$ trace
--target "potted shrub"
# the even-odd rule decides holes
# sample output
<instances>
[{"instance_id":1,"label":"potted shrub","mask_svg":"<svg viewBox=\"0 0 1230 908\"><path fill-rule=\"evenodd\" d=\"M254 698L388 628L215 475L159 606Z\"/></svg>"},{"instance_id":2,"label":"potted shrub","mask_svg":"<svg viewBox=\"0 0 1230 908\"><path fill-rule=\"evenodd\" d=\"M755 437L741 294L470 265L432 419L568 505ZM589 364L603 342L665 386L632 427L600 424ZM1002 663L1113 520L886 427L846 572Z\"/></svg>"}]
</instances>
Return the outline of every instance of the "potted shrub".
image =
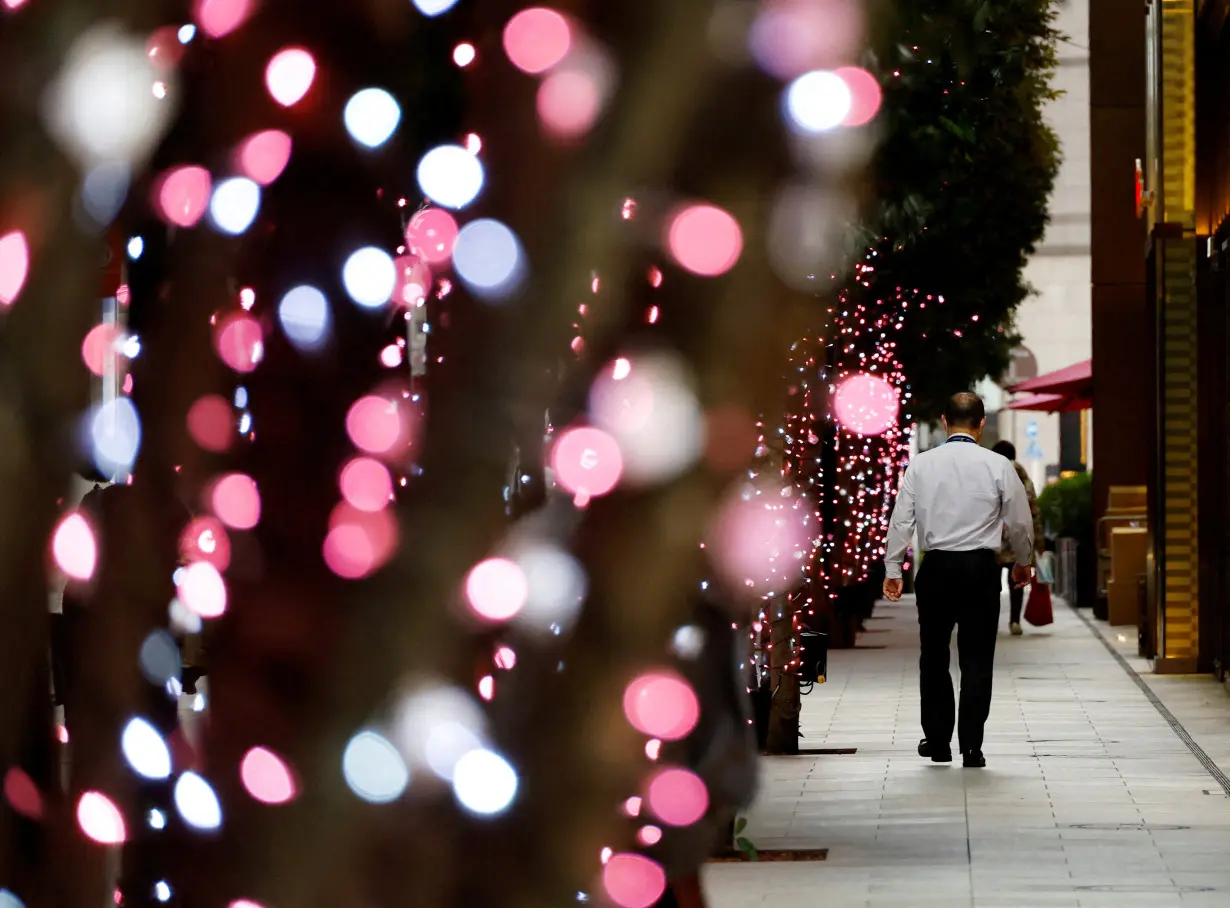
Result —
<instances>
[{"instance_id":1,"label":"potted shrub","mask_svg":"<svg viewBox=\"0 0 1230 908\"><path fill-rule=\"evenodd\" d=\"M1062 479L1043 490L1038 499L1041 513L1048 530L1057 538L1071 538L1077 542L1077 606L1092 606L1096 595L1097 550L1094 535L1092 473L1084 472Z\"/></svg>"}]
</instances>

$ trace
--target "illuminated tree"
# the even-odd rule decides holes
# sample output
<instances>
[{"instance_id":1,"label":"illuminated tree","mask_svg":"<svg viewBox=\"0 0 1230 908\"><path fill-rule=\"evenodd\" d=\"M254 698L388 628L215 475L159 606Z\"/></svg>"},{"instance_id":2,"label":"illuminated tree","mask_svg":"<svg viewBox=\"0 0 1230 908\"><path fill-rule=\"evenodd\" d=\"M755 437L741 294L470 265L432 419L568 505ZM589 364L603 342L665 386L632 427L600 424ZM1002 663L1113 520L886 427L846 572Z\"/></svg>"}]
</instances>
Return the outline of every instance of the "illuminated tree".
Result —
<instances>
[{"instance_id":1,"label":"illuminated tree","mask_svg":"<svg viewBox=\"0 0 1230 908\"><path fill-rule=\"evenodd\" d=\"M733 805L705 736L733 716L727 747L737 756L743 726L732 689L696 716L705 648L752 609L741 581L760 582L731 550L698 548L752 452L751 416L770 405L780 355L814 301L774 269L767 200L789 181L836 190L848 176L791 153L779 105L782 84L741 57L747 22L715 20L712 0L603 5L527 20L515 0L381 0L353 5L201 0L189 11L174 3L31 0L0 13L0 51L12 90L0 111L0 292L5 306L0 407L8 427L0 474L10 492L0 506L0 583L5 587L0 755L15 771L0 822L0 882L29 904L97 905L110 897L122 839L126 903L321 905L557 904L600 886L626 907L660 892L662 870L692 867ZM118 219L149 248L132 268L133 394L92 411L80 350L88 329L99 232ZM47 550L54 533L56 563L91 582L68 791L57 786L45 682ZM145 647L201 626L207 634L208 726L197 744L133 722L176 676L159 674ZM697 430L642 438L612 410L602 429L622 451L624 481L604 496L591 480L611 462L596 441L564 457L600 383L627 380L629 372ZM115 501L122 542L101 521L86 532L59 512L80 434L99 465L134 481ZM567 492L510 528L508 511L529 507L509 489L547 457ZM652 794L666 762L696 769L662 784L708 788L709 814L672 815ZM462 229L443 262L429 260L437 235L404 218L426 195ZM160 517L179 494L214 525L175 541ZM405 364L427 331L426 374L407 376ZM822 15L824 3L792 0L775 13ZM728 612L697 602L702 580ZM855 58L860 29L851 27L840 54ZM778 58L773 41L757 47L762 66ZM83 568L91 543L99 546L97 574Z\"/></svg>"}]
</instances>

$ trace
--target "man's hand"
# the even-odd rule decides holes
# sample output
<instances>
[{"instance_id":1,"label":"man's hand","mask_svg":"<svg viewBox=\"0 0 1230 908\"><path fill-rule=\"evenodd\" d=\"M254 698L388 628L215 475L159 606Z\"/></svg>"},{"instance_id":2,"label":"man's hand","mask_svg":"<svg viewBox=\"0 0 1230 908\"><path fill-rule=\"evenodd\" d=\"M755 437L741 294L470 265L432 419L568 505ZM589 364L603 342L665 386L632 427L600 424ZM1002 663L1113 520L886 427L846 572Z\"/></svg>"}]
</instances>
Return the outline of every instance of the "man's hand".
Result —
<instances>
[{"instance_id":1,"label":"man's hand","mask_svg":"<svg viewBox=\"0 0 1230 908\"><path fill-rule=\"evenodd\" d=\"M1019 589L1028 586L1033 582L1035 570L1032 566L1027 566L1018 564L1013 567L1012 577L1014 587Z\"/></svg>"},{"instance_id":2,"label":"man's hand","mask_svg":"<svg viewBox=\"0 0 1230 908\"><path fill-rule=\"evenodd\" d=\"M883 593L885 598L892 602L896 602L901 599L903 588L903 581L899 578L894 579L885 579L883 586Z\"/></svg>"}]
</instances>

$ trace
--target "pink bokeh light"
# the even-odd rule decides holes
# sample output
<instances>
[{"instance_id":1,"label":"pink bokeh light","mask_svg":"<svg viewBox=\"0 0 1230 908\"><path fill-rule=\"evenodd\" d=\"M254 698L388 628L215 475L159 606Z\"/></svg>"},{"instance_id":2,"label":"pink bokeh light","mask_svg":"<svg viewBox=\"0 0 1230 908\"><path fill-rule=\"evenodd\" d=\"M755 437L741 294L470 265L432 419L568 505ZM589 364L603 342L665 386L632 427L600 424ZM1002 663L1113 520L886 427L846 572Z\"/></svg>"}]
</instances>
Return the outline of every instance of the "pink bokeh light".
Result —
<instances>
[{"instance_id":1,"label":"pink bokeh light","mask_svg":"<svg viewBox=\"0 0 1230 908\"><path fill-rule=\"evenodd\" d=\"M696 695L690 684L678 674L668 671L655 671L640 675L627 686L623 700L625 716L630 724L643 734L669 741L679 740L689 734L699 720L700 706Z\"/></svg>"},{"instance_id":2,"label":"pink bokeh light","mask_svg":"<svg viewBox=\"0 0 1230 908\"><path fill-rule=\"evenodd\" d=\"M180 555L183 562L205 561L211 564L220 572L224 571L229 567L231 556L231 546L229 536L222 522L216 518L207 516L193 518L187 525L180 536Z\"/></svg>"},{"instance_id":3,"label":"pink bokeh light","mask_svg":"<svg viewBox=\"0 0 1230 908\"><path fill-rule=\"evenodd\" d=\"M292 138L286 133L279 130L267 130L250 135L240 146L236 155L238 168L242 174L262 186L270 185L282 174L289 162L293 147Z\"/></svg>"},{"instance_id":4,"label":"pink bokeh light","mask_svg":"<svg viewBox=\"0 0 1230 908\"><path fill-rule=\"evenodd\" d=\"M187 424L189 433L198 446L207 451L218 453L226 451L234 440L236 433L236 425L231 405L221 395L207 395L197 399L189 409L187 416Z\"/></svg>"},{"instance_id":5,"label":"pink bokeh light","mask_svg":"<svg viewBox=\"0 0 1230 908\"><path fill-rule=\"evenodd\" d=\"M572 31L569 21L559 12L548 8L536 7L523 10L512 17L506 25L503 35L503 45L510 62L521 71L528 74L540 74L554 67L566 57L572 45Z\"/></svg>"},{"instance_id":6,"label":"pink bokeh light","mask_svg":"<svg viewBox=\"0 0 1230 908\"><path fill-rule=\"evenodd\" d=\"M373 513L360 511L343 501L331 512L330 527L322 548L322 555L331 572L345 579L359 579L368 575L386 563L396 549L398 536L396 520L387 509Z\"/></svg>"},{"instance_id":7,"label":"pink bokeh light","mask_svg":"<svg viewBox=\"0 0 1230 908\"><path fill-rule=\"evenodd\" d=\"M117 342L123 334L117 325L104 323L95 326L88 332L83 342L81 351L83 361L90 372L97 376L102 376L106 370L107 359L114 353Z\"/></svg>"},{"instance_id":8,"label":"pink bokeh light","mask_svg":"<svg viewBox=\"0 0 1230 908\"><path fill-rule=\"evenodd\" d=\"M552 450L551 461L557 480L561 486L573 494L591 496L600 496L609 493L618 483L623 471L623 460L618 444L611 435L593 427L580 427L567 430L557 440Z\"/></svg>"},{"instance_id":9,"label":"pink bokeh light","mask_svg":"<svg viewBox=\"0 0 1230 908\"><path fill-rule=\"evenodd\" d=\"M882 97L882 91L878 80L867 70L857 67L842 67L833 72L845 82L851 94L851 104L850 111L842 122L841 126L850 127L862 126L874 119L880 108Z\"/></svg>"},{"instance_id":10,"label":"pink bokeh light","mask_svg":"<svg viewBox=\"0 0 1230 908\"><path fill-rule=\"evenodd\" d=\"M652 825L647 825L638 830L637 837L639 843L644 846L651 847L657 844L661 841L663 835L662 831L659 827Z\"/></svg>"},{"instance_id":11,"label":"pink bokeh light","mask_svg":"<svg viewBox=\"0 0 1230 908\"><path fill-rule=\"evenodd\" d=\"M686 827L698 822L707 812L709 805L709 796L706 785L696 773L682 768L664 768L650 779L646 796L651 811L663 822L671 826Z\"/></svg>"},{"instance_id":12,"label":"pink bokeh light","mask_svg":"<svg viewBox=\"0 0 1230 908\"><path fill-rule=\"evenodd\" d=\"M233 370L242 374L252 373L264 357L263 330L259 322L253 317L246 315L235 315L225 320L215 333L215 346L220 359Z\"/></svg>"},{"instance_id":13,"label":"pink bokeh light","mask_svg":"<svg viewBox=\"0 0 1230 908\"><path fill-rule=\"evenodd\" d=\"M16 300L25 284L29 267L29 250L25 234L20 231L12 231L0 237L0 305L9 306Z\"/></svg>"},{"instance_id":14,"label":"pink bokeh light","mask_svg":"<svg viewBox=\"0 0 1230 908\"><path fill-rule=\"evenodd\" d=\"M392 478L386 466L379 461L369 457L359 457L350 461L343 467L339 479L339 485L343 498L352 506L358 510L366 512L380 511L389 505L393 490Z\"/></svg>"},{"instance_id":15,"label":"pink bokeh light","mask_svg":"<svg viewBox=\"0 0 1230 908\"><path fill-rule=\"evenodd\" d=\"M477 688L480 697L485 701L491 701L495 693L495 684L494 677L490 675L486 675L479 680Z\"/></svg>"},{"instance_id":16,"label":"pink bokeh light","mask_svg":"<svg viewBox=\"0 0 1230 908\"><path fill-rule=\"evenodd\" d=\"M93 575L97 561L97 545L93 531L84 516L76 511L64 516L53 532L52 552L55 563L64 574L70 578L81 581L88 580Z\"/></svg>"},{"instance_id":17,"label":"pink bokeh light","mask_svg":"<svg viewBox=\"0 0 1230 908\"><path fill-rule=\"evenodd\" d=\"M541 83L537 96L537 110L544 127L549 134L566 139L578 137L586 133L592 128L600 113L602 104L600 89L594 77L587 72L570 69L552 73Z\"/></svg>"},{"instance_id":18,"label":"pink bokeh light","mask_svg":"<svg viewBox=\"0 0 1230 908\"><path fill-rule=\"evenodd\" d=\"M496 652L493 661L497 668L508 671L514 669L517 663L517 657L515 652L510 646L500 646Z\"/></svg>"},{"instance_id":19,"label":"pink bokeh light","mask_svg":"<svg viewBox=\"0 0 1230 908\"><path fill-rule=\"evenodd\" d=\"M811 548L811 539L804 518L806 511L795 497L783 497L779 488L746 498L737 491L729 496L716 515L713 539L706 549L714 566L734 588L744 588L762 591L779 591L790 587L799 578L797 554Z\"/></svg>"},{"instance_id":20,"label":"pink bokeh light","mask_svg":"<svg viewBox=\"0 0 1230 908\"><path fill-rule=\"evenodd\" d=\"M83 833L97 844L114 845L122 844L126 839L126 830L123 816L115 804L103 794L95 791L88 791L82 794L78 802L76 813L78 823Z\"/></svg>"},{"instance_id":21,"label":"pink bokeh light","mask_svg":"<svg viewBox=\"0 0 1230 908\"><path fill-rule=\"evenodd\" d=\"M385 368L392 369L397 368L402 365L404 358L403 348L397 344L389 344L381 350L379 359L381 363Z\"/></svg>"},{"instance_id":22,"label":"pink bokeh light","mask_svg":"<svg viewBox=\"0 0 1230 908\"><path fill-rule=\"evenodd\" d=\"M306 49L294 47L281 50L272 57L266 69L266 84L271 96L279 104L284 107L291 107L300 101L310 89L316 74L316 64L312 55Z\"/></svg>"},{"instance_id":23,"label":"pink bokeh light","mask_svg":"<svg viewBox=\"0 0 1230 908\"><path fill-rule=\"evenodd\" d=\"M198 223L205 213L211 196L212 182L209 172L205 168L193 165L185 165L170 170L163 174L156 183L156 207L164 219L172 225L185 228L191 227Z\"/></svg>"},{"instance_id":24,"label":"pink bokeh light","mask_svg":"<svg viewBox=\"0 0 1230 908\"><path fill-rule=\"evenodd\" d=\"M328 532L322 550L324 561L332 572L343 579L359 579L368 575L374 571L377 564L371 539L361 526L347 523L335 527Z\"/></svg>"},{"instance_id":25,"label":"pink bokeh light","mask_svg":"<svg viewBox=\"0 0 1230 908\"><path fill-rule=\"evenodd\" d=\"M261 512L261 501L257 484L250 476L240 473L232 473L221 478L214 484L210 496L210 504L215 515L228 527L239 530L250 530L259 523Z\"/></svg>"},{"instance_id":26,"label":"pink bokeh light","mask_svg":"<svg viewBox=\"0 0 1230 908\"><path fill-rule=\"evenodd\" d=\"M197 0L194 7L194 19L204 32L212 38L221 38L238 28L248 17L251 11L252 4L251 0Z\"/></svg>"},{"instance_id":27,"label":"pink bokeh light","mask_svg":"<svg viewBox=\"0 0 1230 908\"><path fill-rule=\"evenodd\" d=\"M437 208L426 208L415 215L408 224L405 237L407 248L412 252L421 256L424 261L431 265L440 265L450 261L459 232L459 227L456 221L447 211Z\"/></svg>"},{"instance_id":28,"label":"pink bokeh light","mask_svg":"<svg viewBox=\"0 0 1230 908\"><path fill-rule=\"evenodd\" d=\"M179 63L182 58L184 50L183 46L178 39L178 29L173 26L165 26L154 31L146 42L146 51L150 64L159 74L164 76L170 73Z\"/></svg>"},{"instance_id":29,"label":"pink bokeh light","mask_svg":"<svg viewBox=\"0 0 1230 908\"><path fill-rule=\"evenodd\" d=\"M846 379L839 384L834 399L834 414L843 428L860 436L872 436L882 434L897 425L900 406L900 391L885 379L861 372Z\"/></svg>"},{"instance_id":30,"label":"pink bokeh light","mask_svg":"<svg viewBox=\"0 0 1230 908\"><path fill-rule=\"evenodd\" d=\"M793 79L811 70L827 68L856 55L864 34L864 15L861 6L854 0L768 0L754 23L749 36L750 49L758 64L766 71L783 80Z\"/></svg>"},{"instance_id":31,"label":"pink bokeh light","mask_svg":"<svg viewBox=\"0 0 1230 908\"><path fill-rule=\"evenodd\" d=\"M666 239L668 250L677 263L686 270L703 277L713 277L726 273L737 263L743 249L743 239L741 229L736 219L721 208L706 204L692 204L678 210L668 221Z\"/></svg>"},{"instance_id":32,"label":"pink bokeh light","mask_svg":"<svg viewBox=\"0 0 1230 908\"><path fill-rule=\"evenodd\" d=\"M348 411L346 422L347 432L352 443L360 450L369 454L388 454L404 439L403 421L399 406L395 401L375 395L368 395L357 400Z\"/></svg>"},{"instance_id":33,"label":"pink bokeh light","mask_svg":"<svg viewBox=\"0 0 1230 908\"><path fill-rule=\"evenodd\" d=\"M264 804L275 805L289 803L297 794L297 786L293 772L287 763L267 748L257 747L248 751L243 757L240 767L240 777L245 790L256 800Z\"/></svg>"},{"instance_id":34,"label":"pink bokeh light","mask_svg":"<svg viewBox=\"0 0 1230 908\"><path fill-rule=\"evenodd\" d=\"M394 261L397 272L397 282L392 298L395 304L409 308L421 305L432 288L432 277L430 269L416 254L398 256Z\"/></svg>"},{"instance_id":35,"label":"pink bokeh light","mask_svg":"<svg viewBox=\"0 0 1230 908\"><path fill-rule=\"evenodd\" d=\"M7 771L4 778L4 793L6 799L15 812L29 819L41 820L44 814L44 800L42 794L30 776L21 768L14 766Z\"/></svg>"},{"instance_id":36,"label":"pink bokeh light","mask_svg":"<svg viewBox=\"0 0 1230 908\"><path fill-rule=\"evenodd\" d=\"M191 611L203 618L217 618L225 612L228 598L225 583L217 569L210 562L198 561L184 567L177 589L177 594L181 602Z\"/></svg>"},{"instance_id":37,"label":"pink bokeh light","mask_svg":"<svg viewBox=\"0 0 1230 908\"><path fill-rule=\"evenodd\" d=\"M612 855L604 866L602 874L603 886L608 897L620 908L649 908L660 899L666 888L666 874L661 865L645 856L629 853L621 853Z\"/></svg>"},{"instance_id":38,"label":"pink bokeh light","mask_svg":"<svg viewBox=\"0 0 1230 908\"><path fill-rule=\"evenodd\" d=\"M524 571L514 562L501 558L490 558L481 562L470 571L465 582L466 597L472 611L480 618L495 623L507 621L519 613L526 603L528 596L528 581Z\"/></svg>"}]
</instances>

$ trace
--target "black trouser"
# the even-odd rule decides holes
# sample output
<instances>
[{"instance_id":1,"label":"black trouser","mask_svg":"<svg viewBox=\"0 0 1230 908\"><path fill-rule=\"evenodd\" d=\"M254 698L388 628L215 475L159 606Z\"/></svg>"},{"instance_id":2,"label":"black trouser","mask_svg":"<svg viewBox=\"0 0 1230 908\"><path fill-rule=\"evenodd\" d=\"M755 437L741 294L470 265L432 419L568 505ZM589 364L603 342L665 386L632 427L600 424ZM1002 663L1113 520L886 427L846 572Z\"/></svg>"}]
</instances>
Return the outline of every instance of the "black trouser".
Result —
<instances>
[{"instance_id":1,"label":"black trouser","mask_svg":"<svg viewBox=\"0 0 1230 908\"><path fill-rule=\"evenodd\" d=\"M1010 624L1020 624L1024 599L1025 589L1016 585L1013 579L1013 574L1015 563L1001 565L1007 576L1007 580L1009 588L1010 616Z\"/></svg>"},{"instance_id":2,"label":"black trouser","mask_svg":"<svg viewBox=\"0 0 1230 908\"><path fill-rule=\"evenodd\" d=\"M920 664L921 716L925 738L940 747L951 742L956 716L953 687L949 667L949 650L953 627L957 626L961 684L958 734L960 751L980 750L991 700L993 664L1000 609L1000 574L996 552L988 550L965 552L928 551L923 559L916 585L921 647Z\"/></svg>"}]
</instances>

